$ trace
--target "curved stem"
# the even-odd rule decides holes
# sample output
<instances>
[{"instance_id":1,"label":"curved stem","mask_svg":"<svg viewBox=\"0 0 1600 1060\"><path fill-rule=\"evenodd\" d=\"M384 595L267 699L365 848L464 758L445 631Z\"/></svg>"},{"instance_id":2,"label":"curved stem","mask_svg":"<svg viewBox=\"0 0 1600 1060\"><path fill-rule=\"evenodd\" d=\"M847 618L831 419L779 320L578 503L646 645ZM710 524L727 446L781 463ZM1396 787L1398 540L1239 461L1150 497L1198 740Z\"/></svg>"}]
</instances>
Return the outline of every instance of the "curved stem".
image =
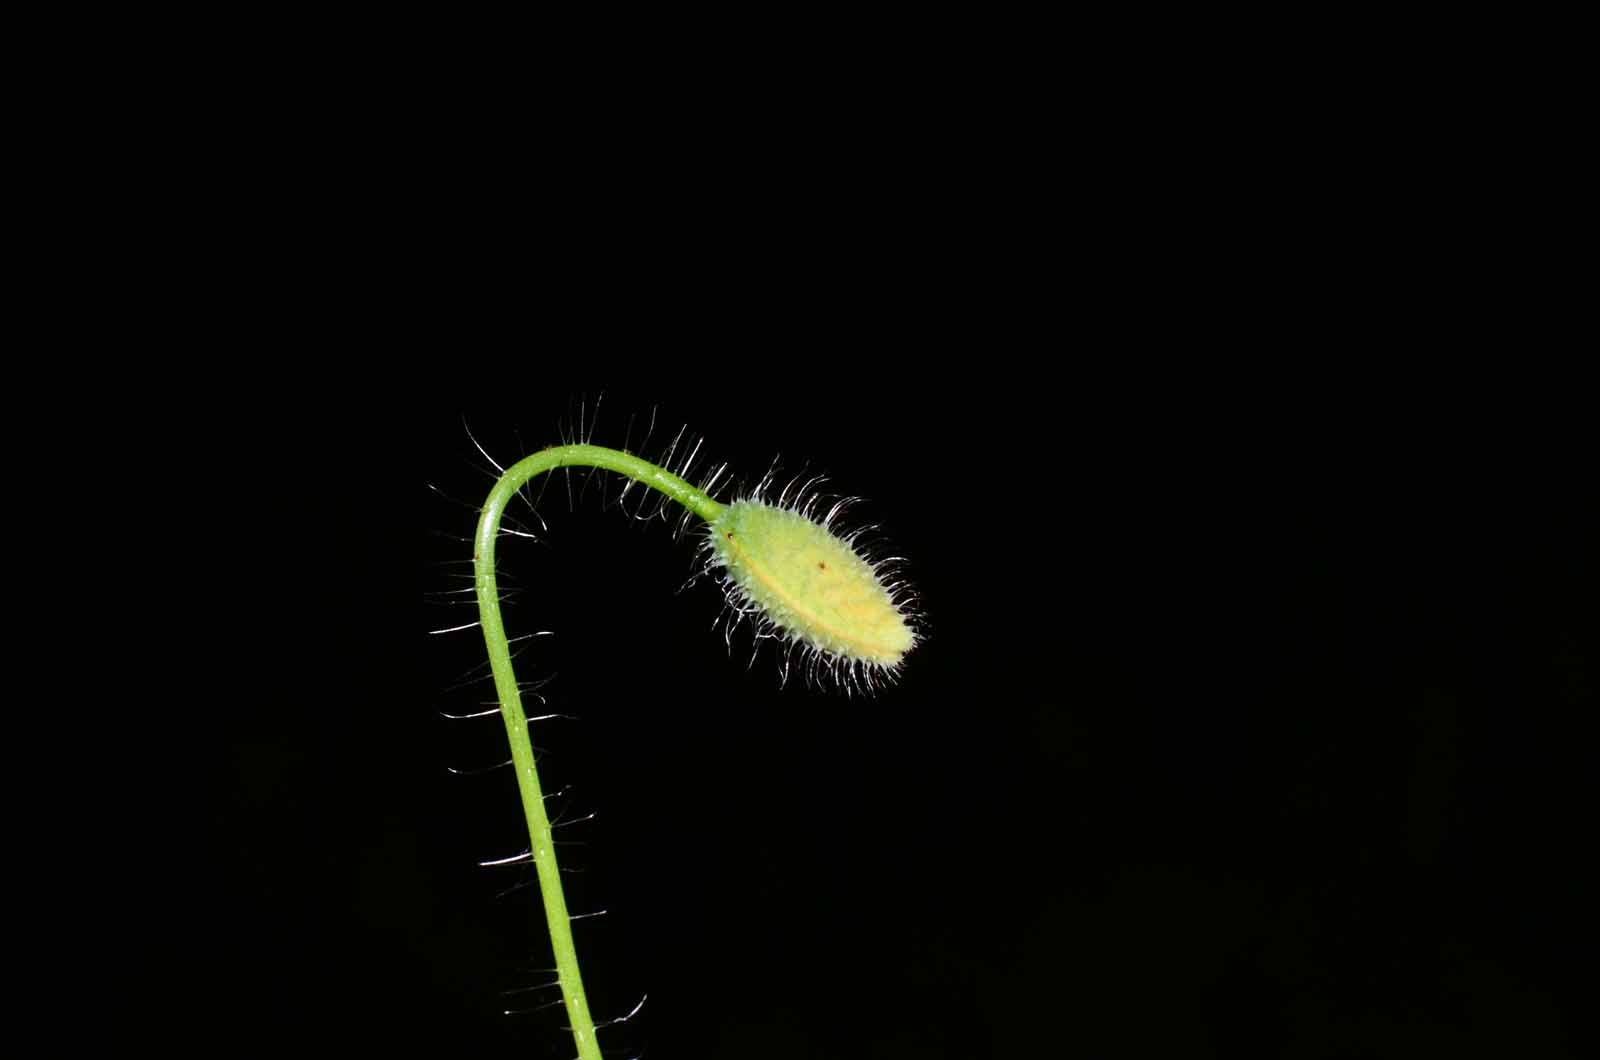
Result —
<instances>
[{"instance_id":1,"label":"curved stem","mask_svg":"<svg viewBox=\"0 0 1600 1060\"><path fill-rule=\"evenodd\" d=\"M481 623L517 777L564 1002L580 1060L602 1060L584 990L543 795L536 769L532 744L499 607L495 568L495 545L503 513L517 491L535 476L561 466L588 466L616 471L659 491L708 521L714 520L723 507L699 489L668 471L626 453L591 445L570 445L545 449L508 467L491 491L479 517L474 548L475 583Z\"/></svg>"}]
</instances>

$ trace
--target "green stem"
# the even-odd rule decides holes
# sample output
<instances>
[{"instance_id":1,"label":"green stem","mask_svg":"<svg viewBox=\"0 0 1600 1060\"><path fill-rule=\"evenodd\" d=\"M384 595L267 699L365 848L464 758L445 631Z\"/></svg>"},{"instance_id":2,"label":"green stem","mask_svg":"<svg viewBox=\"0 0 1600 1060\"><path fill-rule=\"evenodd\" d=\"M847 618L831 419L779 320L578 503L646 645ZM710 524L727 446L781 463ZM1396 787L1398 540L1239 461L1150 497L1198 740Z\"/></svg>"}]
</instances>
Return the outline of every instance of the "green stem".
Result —
<instances>
[{"instance_id":1,"label":"green stem","mask_svg":"<svg viewBox=\"0 0 1600 1060\"><path fill-rule=\"evenodd\" d=\"M699 489L670 472L624 452L591 445L571 445L544 449L512 465L496 483L482 509L475 538L475 581L481 622L521 796L565 1007L581 1060L602 1060L584 990L544 799L536 768L532 744L499 607L495 568L495 545L503 513L517 491L537 475L562 466L586 466L616 471L659 491L709 522L714 520L723 507Z\"/></svg>"}]
</instances>

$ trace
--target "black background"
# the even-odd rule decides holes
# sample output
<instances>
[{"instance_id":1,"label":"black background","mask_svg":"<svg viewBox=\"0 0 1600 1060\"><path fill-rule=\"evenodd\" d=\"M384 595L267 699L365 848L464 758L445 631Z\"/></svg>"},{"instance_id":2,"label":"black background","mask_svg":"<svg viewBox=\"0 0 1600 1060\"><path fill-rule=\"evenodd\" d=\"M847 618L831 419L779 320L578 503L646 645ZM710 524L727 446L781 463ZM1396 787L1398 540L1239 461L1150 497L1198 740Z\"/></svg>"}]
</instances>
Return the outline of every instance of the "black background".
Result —
<instances>
[{"instance_id":1,"label":"black background","mask_svg":"<svg viewBox=\"0 0 1600 1060\"><path fill-rule=\"evenodd\" d=\"M428 375L488 377L495 401L379 399L350 415L310 394L284 406L273 464L234 500L226 565L256 603L223 632L238 668L204 807L205 863L191 902L212 926L172 987L193 1002L191 1022L272 1050L306 1037L356 1047L568 1055L559 1013L501 1016L554 995L500 993L544 981L549 960L535 891L496 898L522 870L475 866L525 846L510 771L450 775L504 759L498 720L444 721L490 697L487 684L453 687L478 661L479 633L426 634L474 617L432 595L461 587L475 507L491 483L470 432L501 463L561 437L600 406L594 441L619 445L654 410L658 443L684 425L750 483L773 461L825 471L909 561L930 633L891 690L865 700L780 683L770 649L754 659L710 631L720 598L709 582L678 591L694 567L693 542L603 508L603 481L552 480L541 504L548 541L507 540L501 570L522 592L507 612L512 632L551 629L519 661L567 720L536 725L543 779L566 816L598 815L565 831L571 908L610 912L576 927L593 1009L603 1019L650 998L631 1026L601 1032L617 1055L765 1057L1564 1055L1573 1032L1582 902L1594 883L1577 817L1588 754L1576 721L1592 697L1592 485L1572 476L1562 423L1504 431L1489 408L1444 415L1447 397L1385 396L1380 376L1163 364L1102 318L1081 346L1065 333L1029 358L995 356L1006 326L993 302L940 328L910 327L870 369L864 339L825 328L657 340L635 329L648 372L603 370L613 346L576 337L425 365Z\"/></svg>"},{"instance_id":2,"label":"black background","mask_svg":"<svg viewBox=\"0 0 1600 1060\"><path fill-rule=\"evenodd\" d=\"M1564 110L1575 65L1472 24L1151 18L1106 32L1093 12L1065 28L919 16L880 30L817 18L780 29L688 23L701 48L679 47L675 10L641 33L620 18L595 35L497 25L295 23L86 32L24 95L18 262L7 412L20 430L9 495L17 515L15 622L67 656L56 666L16 639L13 722L64 724L58 739L12 738L13 763L37 768L13 803L13 881L60 874L59 901L14 904L12 941L46 944L13 962L21 1012L62 1001L47 1039L101 1031L121 1054L571 1056L557 1012L510 1017L550 962L536 898L516 869L477 866L523 849L517 799L503 760L499 723L442 719L479 709L478 633L428 634L472 618L434 595L460 588L486 463L467 431L501 462L559 440L581 401L600 444L624 445L630 418L658 417L650 452L683 425L748 484L774 460L826 472L908 564L930 631L894 687L869 700L779 684L775 661L723 646L712 585L688 587L694 544L603 508L604 482L550 484L546 542L505 541L511 631L550 630L520 660L565 720L536 726L543 779L566 816L572 909L609 911L576 927L594 1013L638 1019L602 1033L610 1059L1575 1056L1591 1022L1596 489L1586 309L1585 168Z\"/></svg>"},{"instance_id":3,"label":"black background","mask_svg":"<svg viewBox=\"0 0 1600 1060\"><path fill-rule=\"evenodd\" d=\"M1592 950L1588 720L1593 701L1595 491L1573 376L1522 363L1528 350L1565 350L1544 303L1570 294L1570 276L1519 287L1454 174L1409 163L1404 129L1337 151L1295 111L1225 129L1178 91L1146 110L1089 95L1065 117L963 110L958 90L907 132L887 114L816 150L711 123L705 144L641 101L635 129L592 124L557 155L422 105L368 143L363 113L333 116L278 152L206 144L177 235L137 201L113 209L107 275L156 275L155 290L91 309L138 347L189 353L169 376L134 358L129 383L163 387L181 415L127 410L171 445L110 512L183 550L152 571L122 627L175 655L102 723L140 742L127 790L154 779L175 789L172 817L101 805L105 832L134 848L93 875L94 895L135 938L77 963L134 972L139 1017L171 1052L281 1054L292 1049L567 1057L557 1012L511 1017L550 963L536 896L515 868L478 868L525 845L510 773L453 774L503 760L499 722L442 720L480 707L478 631L428 635L473 617L433 595L462 587L475 508L492 483L470 432L500 462L560 440L582 402L597 443L619 446L654 412L653 454L682 426L748 484L774 460L827 473L909 566L930 630L895 686L869 700L779 684L775 661L712 633L717 590L693 585L694 543L604 509L605 482L552 482L541 505L547 541L505 541L511 631L550 630L520 660L565 720L536 726L543 779L568 817L571 908L609 912L576 927L593 1011L606 1019L649 999L632 1024L602 1032L608 1056L790 1058L1566 1056L1583 1030L1579 976ZM124 434L102 428L95 444L115 459Z\"/></svg>"}]
</instances>

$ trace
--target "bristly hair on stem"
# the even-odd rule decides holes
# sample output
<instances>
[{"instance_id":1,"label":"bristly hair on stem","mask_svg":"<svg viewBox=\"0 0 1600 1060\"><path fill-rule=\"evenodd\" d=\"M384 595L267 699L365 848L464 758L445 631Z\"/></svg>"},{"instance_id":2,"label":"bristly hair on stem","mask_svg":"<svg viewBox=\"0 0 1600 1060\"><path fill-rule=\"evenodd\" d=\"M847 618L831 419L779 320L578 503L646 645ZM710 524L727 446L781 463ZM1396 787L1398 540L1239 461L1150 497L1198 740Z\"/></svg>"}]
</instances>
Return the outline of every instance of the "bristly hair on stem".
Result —
<instances>
[{"instance_id":1,"label":"bristly hair on stem","mask_svg":"<svg viewBox=\"0 0 1600 1060\"><path fill-rule=\"evenodd\" d=\"M843 536L834 530L835 520L849 507L849 499L834 500L821 515L820 477L788 483L773 499L771 471L747 496L724 505L711 495L726 476L726 467L712 468L697 486L687 480L702 451L698 441L678 456L682 433L675 439L665 468L628 453L587 443L590 420L580 420L579 441L542 450L503 469L481 510L474 538L473 578L484 639L530 836L527 857L535 865L566 1015L581 1060L602 1060L594 1021L589 1011L571 926L574 919L566 905L553 835L501 611L495 557L506 509L533 479L560 468L612 471L666 498L644 518L664 515L665 500L683 507L680 534L695 516L706 522L702 572L716 574L723 587L730 617L752 619L757 643L774 638L785 644L780 671L786 679L796 654L808 680L830 679L847 693L869 692L891 681L921 637L914 596L902 580L889 580L899 559L870 557L857 546L865 528Z\"/></svg>"}]
</instances>

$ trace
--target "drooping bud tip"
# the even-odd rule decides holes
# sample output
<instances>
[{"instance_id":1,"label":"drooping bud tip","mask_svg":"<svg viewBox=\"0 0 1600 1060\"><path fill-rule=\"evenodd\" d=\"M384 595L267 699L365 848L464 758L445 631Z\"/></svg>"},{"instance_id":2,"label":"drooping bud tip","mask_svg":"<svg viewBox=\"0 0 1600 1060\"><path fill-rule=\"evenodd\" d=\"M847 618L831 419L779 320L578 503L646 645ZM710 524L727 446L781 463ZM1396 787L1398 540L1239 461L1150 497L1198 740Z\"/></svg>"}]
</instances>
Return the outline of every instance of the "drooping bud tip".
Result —
<instances>
[{"instance_id":1,"label":"drooping bud tip","mask_svg":"<svg viewBox=\"0 0 1600 1060\"><path fill-rule=\"evenodd\" d=\"M883 670L894 670L918 641L905 610L881 576L879 568L857 552L850 542L798 512L751 499L728 504L708 530L715 564L725 571L724 583L737 608L768 622L785 636L845 662Z\"/></svg>"}]
</instances>

